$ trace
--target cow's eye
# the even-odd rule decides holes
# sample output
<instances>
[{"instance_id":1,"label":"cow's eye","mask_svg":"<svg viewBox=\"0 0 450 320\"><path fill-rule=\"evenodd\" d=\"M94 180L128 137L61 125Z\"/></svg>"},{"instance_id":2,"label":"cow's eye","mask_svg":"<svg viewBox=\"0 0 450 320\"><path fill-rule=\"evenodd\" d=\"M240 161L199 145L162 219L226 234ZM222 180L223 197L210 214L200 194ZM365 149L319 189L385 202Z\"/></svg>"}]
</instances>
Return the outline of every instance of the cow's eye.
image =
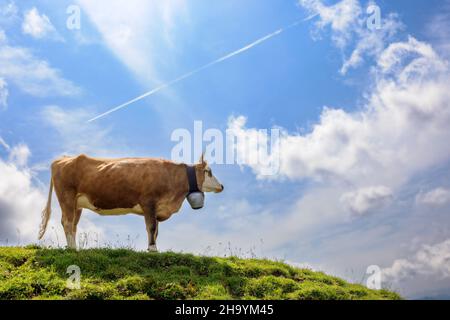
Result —
<instances>
[{"instance_id":1,"label":"cow's eye","mask_svg":"<svg viewBox=\"0 0 450 320\"><path fill-rule=\"evenodd\" d=\"M205 173L207 173L209 177L212 177L212 171L210 170L205 170Z\"/></svg>"}]
</instances>

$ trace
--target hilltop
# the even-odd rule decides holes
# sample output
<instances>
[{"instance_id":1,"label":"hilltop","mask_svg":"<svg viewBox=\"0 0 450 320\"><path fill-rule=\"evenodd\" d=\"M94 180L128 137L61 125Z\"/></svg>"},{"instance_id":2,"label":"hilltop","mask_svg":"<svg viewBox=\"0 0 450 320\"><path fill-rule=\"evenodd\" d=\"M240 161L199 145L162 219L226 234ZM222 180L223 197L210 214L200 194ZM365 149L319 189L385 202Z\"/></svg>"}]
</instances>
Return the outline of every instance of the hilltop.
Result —
<instances>
[{"instance_id":1,"label":"hilltop","mask_svg":"<svg viewBox=\"0 0 450 320\"><path fill-rule=\"evenodd\" d=\"M0 247L0 299L401 299L398 294L385 290L371 290L361 285L349 283L341 279L307 269L299 269L283 263L262 259L244 259L233 257L224 258L199 256L171 252L161 253L150 253L121 249L91 249L78 251L61 249L48 249L36 247ZM72 265L79 266L81 273L81 289L70 289L65 285L68 278L67 268Z\"/></svg>"}]
</instances>

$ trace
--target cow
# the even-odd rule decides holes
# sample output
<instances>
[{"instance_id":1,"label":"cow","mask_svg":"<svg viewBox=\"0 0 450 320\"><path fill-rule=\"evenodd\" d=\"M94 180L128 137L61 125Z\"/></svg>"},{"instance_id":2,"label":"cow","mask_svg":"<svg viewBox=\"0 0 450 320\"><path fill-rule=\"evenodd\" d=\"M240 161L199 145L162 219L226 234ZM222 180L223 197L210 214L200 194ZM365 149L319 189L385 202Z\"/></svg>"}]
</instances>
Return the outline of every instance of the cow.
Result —
<instances>
[{"instance_id":1,"label":"cow","mask_svg":"<svg viewBox=\"0 0 450 320\"><path fill-rule=\"evenodd\" d=\"M211 192L218 193L224 190L223 186L212 173L211 169L202 155L198 164L191 166L162 159L148 158L128 158L110 159L94 158L83 154L73 157L65 156L54 161L51 166L51 176L47 203L42 213L42 220L39 232L39 240L44 236L51 213L51 206L52 192L54 187L62 212L61 222L64 229L68 247L76 249L76 239L77 225L81 217L82 209L88 209L102 215L112 215L135 214L144 216L148 237L148 251L157 251L156 242L159 222L169 219L174 213L178 212L192 185L192 179L188 178L190 169L199 192Z\"/></svg>"}]
</instances>

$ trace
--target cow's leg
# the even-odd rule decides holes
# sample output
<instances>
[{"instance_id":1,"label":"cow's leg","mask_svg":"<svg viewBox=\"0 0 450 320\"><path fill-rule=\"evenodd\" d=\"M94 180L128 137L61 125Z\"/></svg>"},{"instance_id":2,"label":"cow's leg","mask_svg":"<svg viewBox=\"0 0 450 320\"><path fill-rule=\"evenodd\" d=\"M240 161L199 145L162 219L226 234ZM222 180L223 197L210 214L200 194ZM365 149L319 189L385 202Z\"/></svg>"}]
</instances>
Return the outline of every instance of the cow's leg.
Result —
<instances>
[{"instance_id":1,"label":"cow's leg","mask_svg":"<svg viewBox=\"0 0 450 320\"><path fill-rule=\"evenodd\" d=\"M64 210L63 212L62 223L64 230L66 238L67 243L67 247L74 249L76 249L76 239L75 235L72 230L72 226L71 215L68 213L64 213Z\"/></svg>"},{"instance_id":2,"label":"cow's leg","mask_svg":"<svg viewBox=\"0 0 450 320\"><path fill-rule=\"evenodd\" d=\"M82 210L83 209L75 209L75 213L74 218L72 224L72 236L76 239L77 230L77 226L79 222L81 216Z\"/></svg>"},{"instance_id":3,"label":"cow's leg","mask_svg":"<svg viewBox=\"0 0 450 320\"><path fill-rule=\"evenodd\" d=\"M74 224L75 218L77 211L75 207L75 196L71 197L69 192L67 192L65 198L64 196L64 201L60 201L62 212L62 220L61 220L64 230L66 237L67 242L67 246L70 248L76 249L76 233L73 228Z\"/></svg>"},{"instance_id":4,"label":"cow's leg","mask_svg":"<svg viewBox=\"0 0 450 320\"><path fill-rule=\"evenodd\" d=\"M146 224L146 228L148 236L148 251L158 252L157 251L156 242L156 238L157 234L158 224L155 206L152 203L144 208L144 215Z\"/></svg>"},{"instance_id":5,"label":"cow's leg","mask_svg":"<svg viewBox=\"0 0 450 320\"><path fill-rule=\"evenodd\" d=\"M156 219L155 221L155 225L156 224L153 230L151 230L149 235L149 239L154 239L149 241L149 251L159 252L158 251L156 244L157 237L158 235L159 223Z\"/></svg>"}]
</instances>

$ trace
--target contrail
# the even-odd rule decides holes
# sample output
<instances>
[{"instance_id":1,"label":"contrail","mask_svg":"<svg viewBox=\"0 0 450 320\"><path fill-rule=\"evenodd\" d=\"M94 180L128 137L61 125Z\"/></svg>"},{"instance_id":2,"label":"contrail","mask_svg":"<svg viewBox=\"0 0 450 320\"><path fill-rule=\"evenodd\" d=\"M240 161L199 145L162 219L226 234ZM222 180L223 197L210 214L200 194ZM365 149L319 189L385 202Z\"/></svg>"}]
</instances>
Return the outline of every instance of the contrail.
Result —
<instances>
[{"instance_id":1,"label":"contrail","mask_svg":"<svg viewBox=\"0 0 450 320\"><path fill-rule=\"evenodd\" d=\"M201 71L213 66L230 58L234 56L244 52L261 43L274 37L291 28L296 26L300 23L314 18L318 14L314 14L304 19L299 20L286 27L277 30L265 36L260 38L253 42L247 45L224 56L217 59L189 72L182 75L170 81L160 85L153 89L139 96L128 101L105 112L87 121L87 122L91 122L106 116L148 96L152 95L165 88L173 85Z\"/></svg>"}]
</instances>

